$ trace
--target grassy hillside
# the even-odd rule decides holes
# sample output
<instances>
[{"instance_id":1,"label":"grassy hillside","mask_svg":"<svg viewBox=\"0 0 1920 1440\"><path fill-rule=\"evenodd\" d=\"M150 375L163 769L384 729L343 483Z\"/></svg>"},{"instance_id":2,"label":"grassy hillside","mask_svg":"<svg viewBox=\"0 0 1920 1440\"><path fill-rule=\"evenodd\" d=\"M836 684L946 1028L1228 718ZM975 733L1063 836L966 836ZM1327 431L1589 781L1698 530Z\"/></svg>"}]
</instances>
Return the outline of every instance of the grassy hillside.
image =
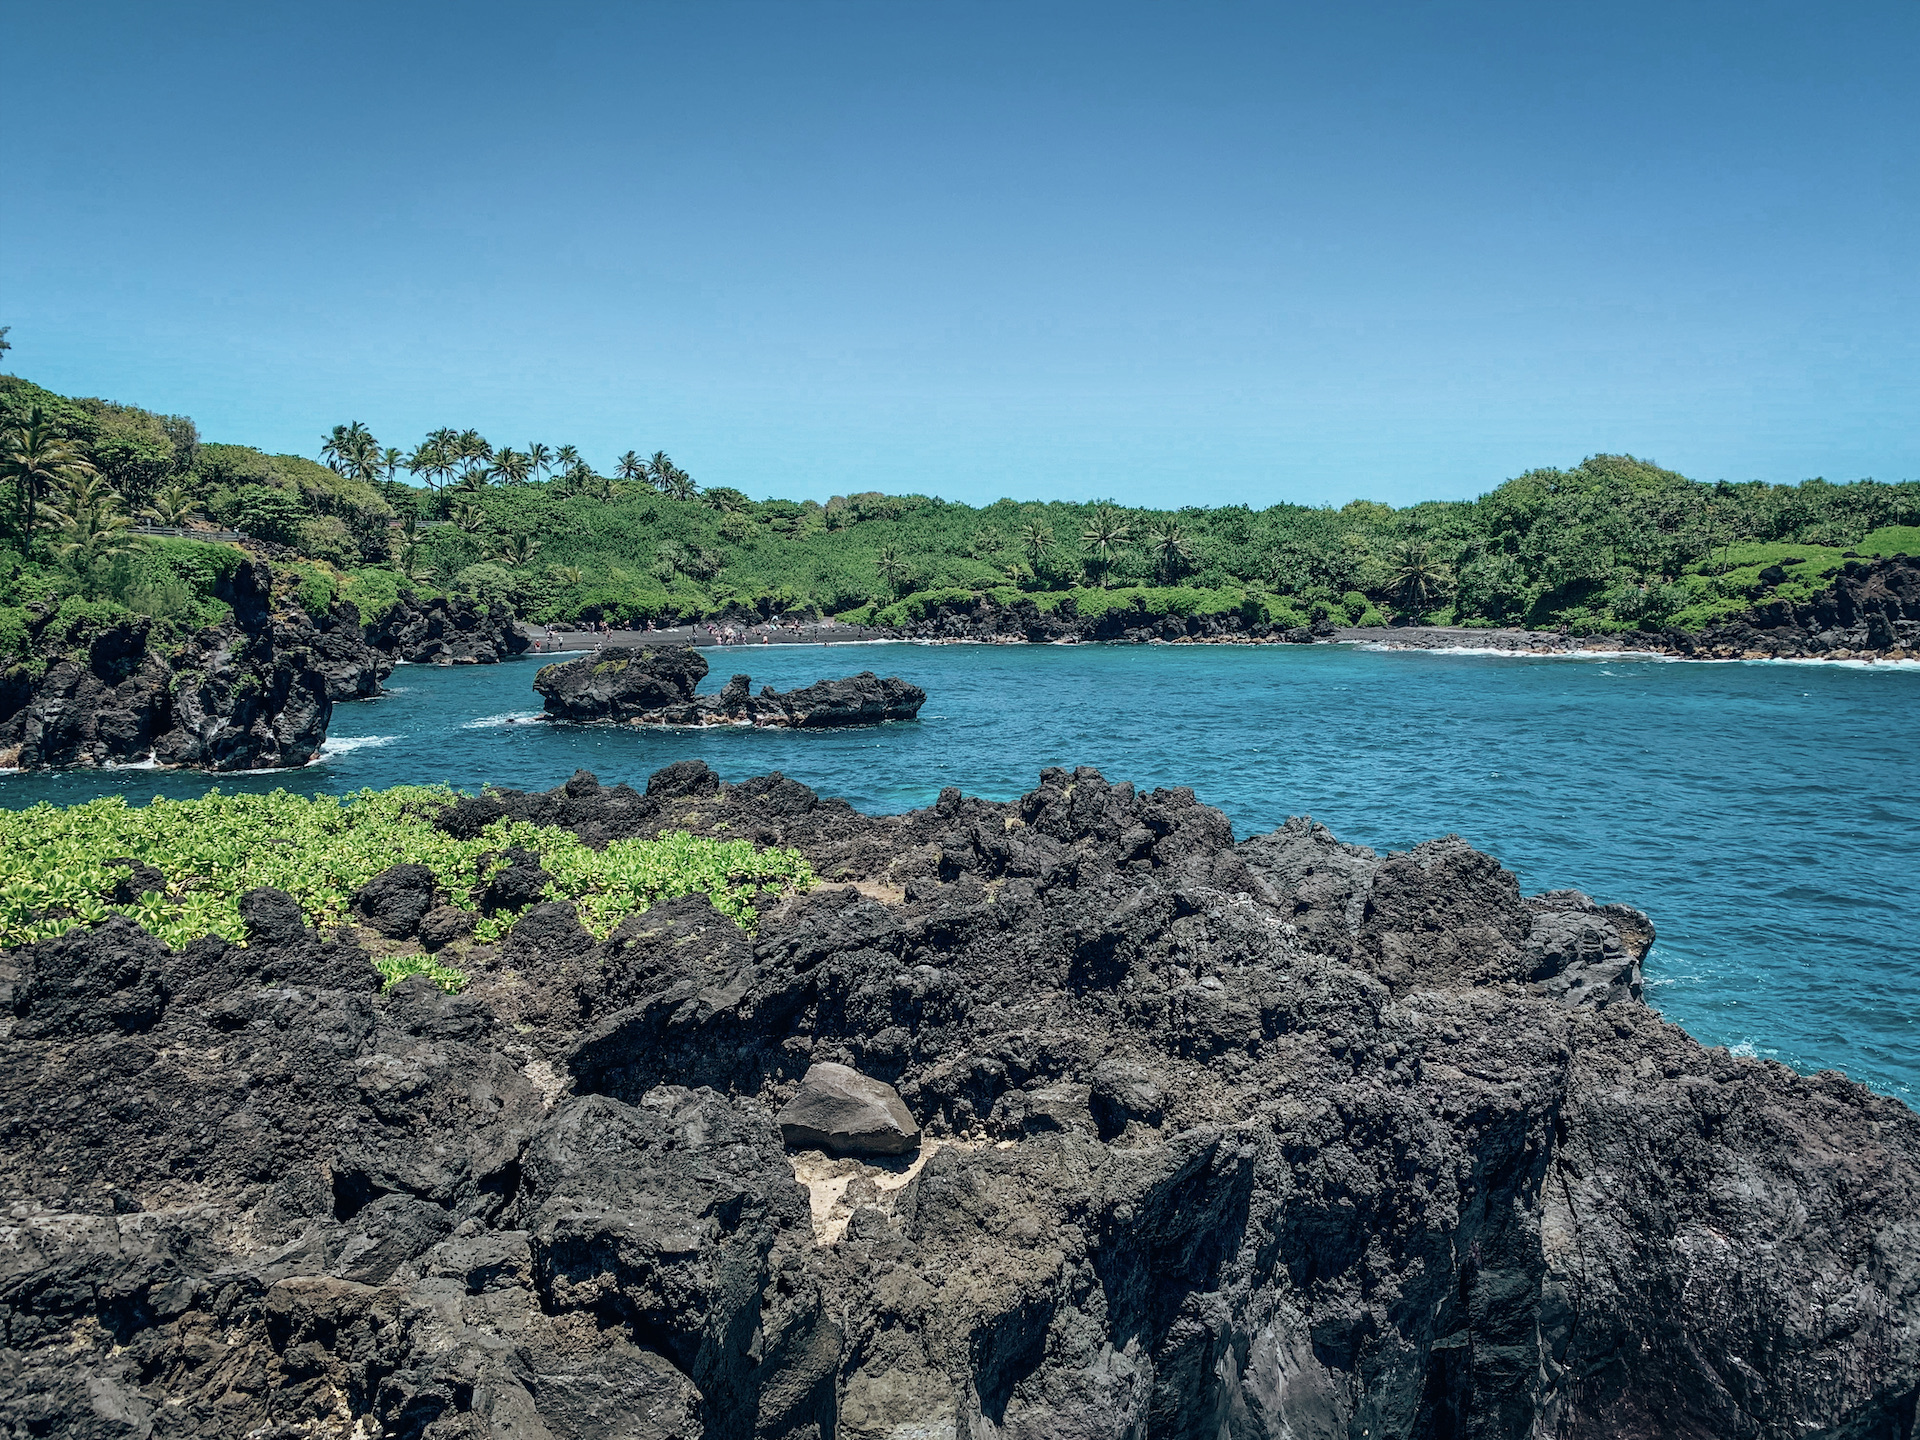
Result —
<instances>
[{"instance_id":1,"label":"grassy hillside","mask_svg":"<svg viewBox=\"0 0 1920 1440\"><path fill-rule=\"evenodd\" d=\"M1399 509L1361 499L1340 507L1134 509L1099 503L1001 501L979 508L916 495L855 494L818 502L752 498L731 487L703 488L661 453L646 461L631 450L602 476L569 446L495 449L474 431L437 430L410 451L384 447L360 425L337 426L320 449L328 463L202 440L190 419L61 395L0 376L0 430L22 435L32 416L98 471L90 499L69 479L48 485L30 533L19 483L7 481L0 554L0 652L28 600L59 598L75 613L143 613L182 626L208 618L216 545L129 537L124 520L224 525L288 548L281 561L311 605L347 598L371 615L405 589L505 600L536 621L636 621L811 610L882 624L919 620L945 604L983 596L1094 615L1117 606L1161 614L1238 613L1278 623L1423 621L1469 625L1567 626L1583 632L1711 623L1770 593L1812 593L1848 553L1920 553L1920 484L1704 484L1630 456L1594 456L1569 469L1532 470L1469 502L1432 502Z\"/></svg>"}]
</instances>

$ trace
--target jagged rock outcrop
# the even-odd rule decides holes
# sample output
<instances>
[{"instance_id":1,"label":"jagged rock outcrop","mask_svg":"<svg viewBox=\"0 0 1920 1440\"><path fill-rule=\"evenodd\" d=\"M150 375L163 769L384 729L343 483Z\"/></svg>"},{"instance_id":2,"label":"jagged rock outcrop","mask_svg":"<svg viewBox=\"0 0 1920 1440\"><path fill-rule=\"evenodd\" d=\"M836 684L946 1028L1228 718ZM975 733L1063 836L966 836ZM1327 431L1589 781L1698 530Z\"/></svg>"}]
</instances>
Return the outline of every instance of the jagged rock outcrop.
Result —
<instances>
[{"instance_id":1,"label":"jagged rock outcrop","mask_svg":"<svg viewBox=\"0 0 1920 1440\"><path fill-rule=\"evenodd\" d=\"M1746 618L1693 635L1677 632L1662 637L1675 653L1713 658L1755 654L1784 657L1879 654L1920 654L1920 557L1900 556L1872 561L1848 560L1826 590L1804 603L1762 596ZM1778 583L1785 571L1762 571L1762 584Z\"/></svg>"},{"instance_id":2,"label":"jagged rock outcrop","mask_svg":"<svg viewBox=\"0 0 1920 1440\"><path fill-rule=\"evenodd\" d=\"M248 559L220 581L215 593L232 607L232 617L169 647L158 644L150 620L122 622L94 633L83 657L49 656L39 677L9 687L11 713L0 713L0 761L28 769L144 761L225 771L305 765L324 742L335 690L364 683L359 677L379 667L339 613L327 617L324 630L298 606L274 604L271 572L264 562ZM58 619L54 607L41 607L42 630Z\"/></svg>"},{"instance_id":3,"label":"jagged rock outcrop","mask_svg":"<svg viewBox=\"0 0 1920 1440\"><path fill-rule=\"evenodd\" d=\"M767 686L754 696L749 675L735 675L717 694L697 695L695 689L708 672L707 660L695 648L682 646L649 649L610 647L588 656L543 667L533 681L549 717L571 721L675 725L753 725L794 728L821 728L874 724L915 718L928 697L922 689L895 677L881 678L869 671L780 693Z\"/></svg>"},{"instance_id":4,"label":"jagged rock outcrop","mask_svg":"<svg viewBox=\"0 0 1920 1440\"><path fill-rule=\"evenodd\" d=\"M407 663L444 665L493 664L526 651L532 642L519 629L509 608L501 604L484 605L468 597L434 597L423 604L405 595L366 627L366 640L373 648Z\"/></svg>"},{"instance_id":5,"label":"jagged rock outcrop","mask_svg":"<svg viewBox=\"0 0 1920 1440\"><path fill-rule=\"evenodd\" d=\"M0 1255L0 1433L211 1436L1413 1437L1907 1437L1920 1376L1920 1116L1855 1084L1700 1047L1639 1000L1647 917L1567 891L1529 898L1496 862L1451 838L1380 856L1302 820L1244 842L1185 789L1140 793L1089 770L1053 771L1011 805L945 793L926 811L871 818L776 775L732 787L687 761L637 791L581 774L547 795L490 792L448 809L441 823L463 835L502 815L574 827L590 843L680 829L802 848L824 884L765 908L752 935L696 895L658 905L595 941L564 902L530 901L501 943L442 951L474 977L458 997L415 977L380 995L363 933L316 934L278 891L248 895L249 944L169 951L124 919L0 957L0 1175L11 1227ZM829 1064L892 1087L923 1136L910 1156L834 1156L783 1142L778 1115ZM392 932L431 894L401 873L359 903Z\"/></svg>"}]
</instances>

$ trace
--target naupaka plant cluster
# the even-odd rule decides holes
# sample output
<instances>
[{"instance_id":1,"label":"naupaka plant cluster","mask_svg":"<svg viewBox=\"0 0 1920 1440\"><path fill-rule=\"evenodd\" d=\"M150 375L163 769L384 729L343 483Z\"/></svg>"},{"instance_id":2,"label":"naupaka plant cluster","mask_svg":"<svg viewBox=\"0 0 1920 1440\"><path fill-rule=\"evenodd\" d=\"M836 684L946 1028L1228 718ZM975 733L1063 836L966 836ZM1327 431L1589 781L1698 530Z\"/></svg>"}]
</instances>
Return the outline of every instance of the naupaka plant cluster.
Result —
<instances>
[{"instance_id":1,"label":"naupaka plant cluster","mask_svg":"<svg viewBox=\"0 0 1920 1440\"><path fill-rule=\"evenodd\" d=\"M0 813L0 946L23 945L125 913L175 949L209 933L244 943L238 898L254 887L271 886L293 895L312 924L342 924L355 891L393 864L427 865L456 907L476 911L488 880L507 863L501 852L513 846L536 852L553 878L546 897L574 900L588 929L601 939L626 915L667 899L700 891L744 927L752 928L758 893L806 890L815 877L800 853L675 832L656 840L621 839L596 852L564 828L501 819L467 841L437 829L433 818L458 796L449 787L400 787L348 795L209 795L184 802L159 798L139 807L112 796L69 807L41 806ZM114 904L115 889L129 871L109 862L123 857L156 866L166 878L166 890L146 892L131 904ZM474 934L482 941L498 938L515 917L501 914L477 918Z\"/></svg>"}]
</instances>

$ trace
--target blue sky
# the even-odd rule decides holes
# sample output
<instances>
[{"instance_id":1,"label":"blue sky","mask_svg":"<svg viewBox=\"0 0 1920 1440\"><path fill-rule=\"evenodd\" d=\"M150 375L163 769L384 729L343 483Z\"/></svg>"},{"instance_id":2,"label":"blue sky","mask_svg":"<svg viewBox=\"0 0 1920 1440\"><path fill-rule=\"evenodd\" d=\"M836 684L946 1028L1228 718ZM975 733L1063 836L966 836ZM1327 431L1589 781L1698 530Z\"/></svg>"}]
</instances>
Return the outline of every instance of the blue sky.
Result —
<instances>
[{"instance_id":1,"label":"blue sky","mask_svg":"<svg viewBox=\"0 0 1920 1440\"><path fill-rule=\"evenodd\" d=\"M1521 470L1624 449L1707 479L1920 478L1920 6L728 4L570 6L3 4L0 323L12 325L10 368L50 386L194 415L206 436L313 454L330 424L360 418L391 444L441 425L478 428L497 444L574 443L604 468L620 450L664 448L703 482L798 498L874 488L970 499L1106 496L1146 504L1468 497Z\"/></svg>"}]
</instances>

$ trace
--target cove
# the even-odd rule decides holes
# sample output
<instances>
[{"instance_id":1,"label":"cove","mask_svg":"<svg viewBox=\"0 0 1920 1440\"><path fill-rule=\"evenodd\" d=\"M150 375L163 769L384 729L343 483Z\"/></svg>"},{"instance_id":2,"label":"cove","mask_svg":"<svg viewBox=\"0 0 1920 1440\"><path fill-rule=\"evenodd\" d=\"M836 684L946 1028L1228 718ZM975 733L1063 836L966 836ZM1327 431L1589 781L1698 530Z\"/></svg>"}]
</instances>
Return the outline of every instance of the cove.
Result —
<instances>
[{"instance_id":1,"label":"cove","mask_svg":"<svg viewBox=\"0 0 1920 1440\"><path fill-rule=\"evenodd\" d=\"M220 777L142 769L0 776L0 806L242 790L346 791L404 783L547 788L583 766L608 783L637 783L673 760L701 757L731 781L775 769L875 813L928 805L944 785L1002 800L1032 788L1043 766L1086 764L1143 787L1185 785L1227 814L1242 837L1309 813L1347 841L1387 850L1453 831L1513 869L1528 892L1568 886L1648 910L1661 933L1647 966L1648 1001L1699 1039L1813 1070L1833 1068L1910 1104L1920 1104L1920 762L1915 743L1920 667L1519 657L1330 646L930 646L886 643L709 650L711 689L737 670L782 689L866 667L918 683L931 695L918 722L858 731L591 729L542 723L531 683L537 660L468 668L400 667L382 699L337 706L323 759L300 771Z\"/></svg>"}]
</instances>

